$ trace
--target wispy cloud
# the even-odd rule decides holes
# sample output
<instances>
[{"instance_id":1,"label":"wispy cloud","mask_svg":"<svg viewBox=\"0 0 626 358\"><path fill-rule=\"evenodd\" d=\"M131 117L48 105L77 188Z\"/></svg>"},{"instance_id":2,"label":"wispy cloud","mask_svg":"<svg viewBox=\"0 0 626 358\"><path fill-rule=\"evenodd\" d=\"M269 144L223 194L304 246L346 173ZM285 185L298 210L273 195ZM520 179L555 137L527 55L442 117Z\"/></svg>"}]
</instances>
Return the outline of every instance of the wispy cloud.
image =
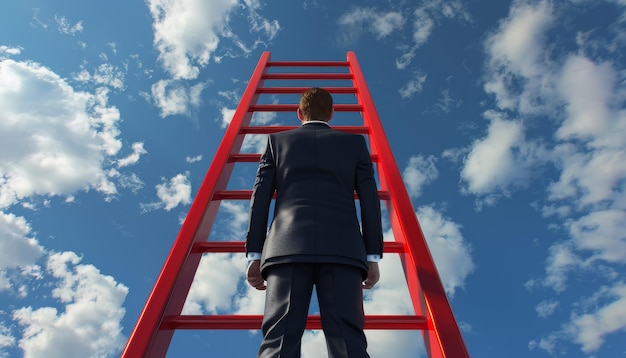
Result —
<instances>
[{"instance_id":1,"label":"wispy cloud","mask_svg":"<svg viewBox=\"0 0 626 358\"><path fill-rule=\"evenodd\" d=\"M135 164L139 161L141 155L148 153L144 148L144 142L136 142L132 144L132 148L133 152L126 157L119 159L117 163L118 167L123 167Z\"/></svg>"},{"instance_id":2,"label":"wispy cloud","mask_svg":"<svg viewBox=\"0 0 626 358\"><path fill-rule=\"evenodd\" d=\"M64 16L55 15L55 20L57 24L59 33L75 36L78 32L79 33L83 32L83 27L82 20L77 22L72 25L70 21Z\"/></svg>"}]
</instances>

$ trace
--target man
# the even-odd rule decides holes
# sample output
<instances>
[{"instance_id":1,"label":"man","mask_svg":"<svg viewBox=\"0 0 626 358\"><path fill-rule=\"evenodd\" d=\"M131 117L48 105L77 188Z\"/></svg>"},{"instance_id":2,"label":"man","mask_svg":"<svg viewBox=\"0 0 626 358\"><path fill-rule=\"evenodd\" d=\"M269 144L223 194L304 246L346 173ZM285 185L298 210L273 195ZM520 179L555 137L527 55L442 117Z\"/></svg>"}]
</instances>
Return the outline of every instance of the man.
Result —
<instances>
[{"instance_id":1,"label":"man","mask_svg":"<svg viewBox=\"0 0 626 358\"><path fill-rule=\"evenodd\" d=\"M265 358L300 358L301 338L305 328L313 285L316 289L329 358L355 358L370 357L366 352L367 343L363 331L364 319L362 289L373 287L379 279L378 261L382 256L383 247L380 204L372 164L365 140L362 136L340 132L329 127L328 122L333 116L333 99L328 92L319 88L311 88L302 95L297 113L302 125L297 129L269 135L266 149L261 158L251 200L250 219L246 240L246 253L250 261L247 272L247 279L250 285L260 290L267 289L264 318L262 326L263 338L258 357ZM275 190L276 197L273 219L268 233L267 228L270 204ZM355 190L359 198L361 222L359 226L354 197Z\"/></svg>"}]
</instances>

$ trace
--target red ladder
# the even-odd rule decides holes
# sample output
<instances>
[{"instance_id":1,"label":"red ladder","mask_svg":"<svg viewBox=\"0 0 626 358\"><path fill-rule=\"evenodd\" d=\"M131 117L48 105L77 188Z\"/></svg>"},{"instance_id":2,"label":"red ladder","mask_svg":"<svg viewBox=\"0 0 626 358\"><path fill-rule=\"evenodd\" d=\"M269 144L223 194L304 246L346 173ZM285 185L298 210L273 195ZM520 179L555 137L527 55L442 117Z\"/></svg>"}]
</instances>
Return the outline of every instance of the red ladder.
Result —
<instances>
[{"instance_id":1,"label":"red ladder","mask_svg":"<svg viewBox=\"0 0 626 358\"><path fill-rule=\"evenodd\" d=\"M400 254L415 315L367 315L365 329L398 329L421 330L429 357L463 358L469 356L440 279L383 129L355 53L347 52L347 61L270 61L270 52L264 52L260 58L226 132L195 198L168 257L122 354L123 358L140 357L165 357L175 329L261 329L262 315L181 315L182 309L203 253L245 253L244 242L223 242L207 241L220 204L221 200L250 200L252 190L226 190L235 162L259 162L260 154L240 154L244 136L248 134L267 134L294 128L296 126L250 126L253 112L295 112L298 104L257 104L260 94L298 94L305 91L306 87L263 87L265 80L351 80L353 87L323 87L333 94L355 94L358 104L334 104L335 112L361 112L364 126L333 126L337 130L368 135L373 162L376 163L380 188L380 198L386 203L395 242L385 242L384 252ZM346 73L280 73L268 71L271 67L323 68L348 68ZM309 316L306 329L321 329L320 316Z\"/></svg>"}]
</instances>

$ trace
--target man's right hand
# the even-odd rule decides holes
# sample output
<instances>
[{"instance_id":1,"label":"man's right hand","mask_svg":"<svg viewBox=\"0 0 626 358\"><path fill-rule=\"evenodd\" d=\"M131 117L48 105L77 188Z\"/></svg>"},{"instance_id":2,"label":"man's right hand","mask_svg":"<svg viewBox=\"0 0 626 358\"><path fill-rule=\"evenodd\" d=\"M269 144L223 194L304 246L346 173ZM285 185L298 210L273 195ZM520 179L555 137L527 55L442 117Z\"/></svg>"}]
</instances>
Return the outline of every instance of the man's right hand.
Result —
<instances>
[{"instance_id":1,"label":"man's right hand","mask_svg":"<svg viewBox=\"0 0 626 358\"><path fill-rule=\"evenodd\" d=\"M266 286L263 278L261 274L260 265L260 260L252 260L249 264L247 270L247 280L250 285L258 290L265 290Z\"/></svg>"}]
</instances>

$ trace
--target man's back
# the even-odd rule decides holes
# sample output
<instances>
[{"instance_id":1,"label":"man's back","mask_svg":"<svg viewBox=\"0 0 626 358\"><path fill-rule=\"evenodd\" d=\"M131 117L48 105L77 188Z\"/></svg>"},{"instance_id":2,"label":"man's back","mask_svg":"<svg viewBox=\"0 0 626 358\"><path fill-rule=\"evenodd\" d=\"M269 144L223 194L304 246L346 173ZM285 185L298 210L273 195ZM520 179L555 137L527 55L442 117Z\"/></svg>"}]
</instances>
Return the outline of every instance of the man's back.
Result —
<instances>
[{"instance_id":1,"label":"man's back","mask_svg":"<svg viewBox=\"0 0 626 358\"><path fill-rule=\"evenodd\" d=\"M266 163L272 174L276 191L275 215L263 249L264 266L274 263L293 262L331 262L351 264L367 270L366 252L378 252L381 234L379 225L370 225L370 222L380 223L380 217L375 214L380 210L370 157L363 137L334 130L322 123L311 123L294 130L271 135L268 141L270 148L262 158L261 169ZM354 199L355 189L362 198L363 236L358 221Z\"/></svg>"}]
</instances>

